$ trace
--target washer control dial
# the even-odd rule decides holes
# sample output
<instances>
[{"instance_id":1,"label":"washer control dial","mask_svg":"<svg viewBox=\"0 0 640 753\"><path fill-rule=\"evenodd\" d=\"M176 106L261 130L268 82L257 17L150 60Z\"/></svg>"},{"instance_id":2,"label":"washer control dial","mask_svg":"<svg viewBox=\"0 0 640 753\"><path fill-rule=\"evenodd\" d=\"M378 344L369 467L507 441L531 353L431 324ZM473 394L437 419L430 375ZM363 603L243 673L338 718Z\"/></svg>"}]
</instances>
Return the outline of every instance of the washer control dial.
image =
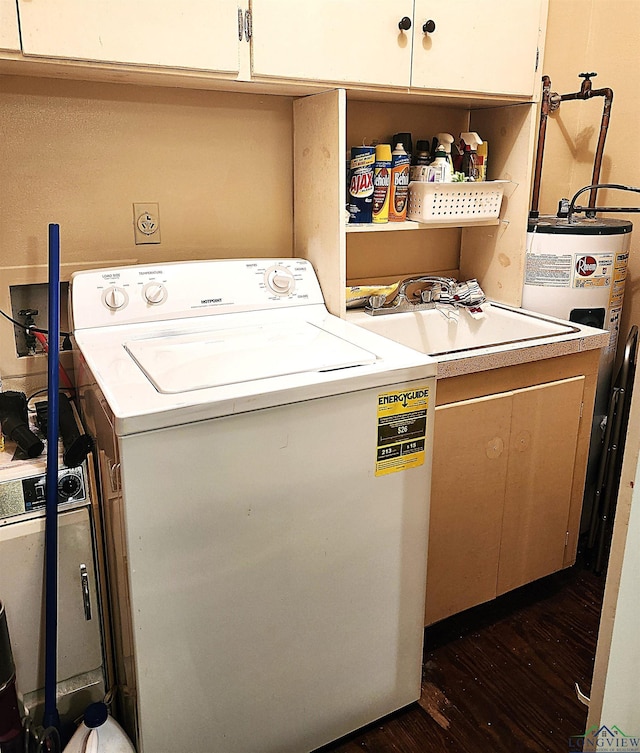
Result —
<instances>
[{"instance_id":1,"label":"washer control dial","mask_svg":"<svg viewBox=\"0 0 640 753\"><path fill-rule=\"evenodd\" d=\"M103 292L102 297L103 304L110 310L115 311L122 309L127 305L129 300L128 293L122 288L114 286L110 286Z\"/></svg>"},{"instance_id":2,"label":"washer control dial","mask_svg":"<svg viewBox=\"0 0 640 753\"><path fill-rule=\"evenodd\" d=\"M58 484L58 494L61 499L66 501L79 495L82 490L82 482L80 477L74 473L65 473L59 477Z\"/></svg>"},{"instance_id":3,"label":"washer control dial","mask_svg":"<svg viewBox=\"0 0 640 753\"><path fill-rule=\"evenodd\" d=\"M266 270L265 275L265 283L268 290L279 296L287 296L293 294L295 287L295 279L290 270L282 266L273 266Z\"/></svg>"},{"instance_id":4,"label":"washer control dial","mask_svg":"<svg viewBox=\"0 0 640 753\"><path fill-rule=\"evenodd\" d=\"M143 295L146 302L151 305L158 305L164 303L168 295L166 287L161 282L148 282L143 288Z\"/></svg>"}]
</instances>

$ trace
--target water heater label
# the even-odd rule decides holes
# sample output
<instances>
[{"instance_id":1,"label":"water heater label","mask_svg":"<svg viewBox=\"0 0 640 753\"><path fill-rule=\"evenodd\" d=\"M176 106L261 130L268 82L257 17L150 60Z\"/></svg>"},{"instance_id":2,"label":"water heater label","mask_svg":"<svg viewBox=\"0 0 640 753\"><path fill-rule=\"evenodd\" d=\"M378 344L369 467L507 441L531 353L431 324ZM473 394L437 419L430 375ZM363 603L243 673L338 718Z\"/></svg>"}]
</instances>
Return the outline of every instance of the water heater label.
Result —
<instances>
[{"instance_id":1,"label":"water heater label","mask_svg":"<svg viewBox=\"0 0 640 753\"><path fill-rule=\"evenodd\" d=\"M574 263L573 287L579 289L607 287L611 286L611 279L613 268L614 257L613 253L602 253L600 254L574 254Z\"/></svg>"},{"instance_id":2,"label":"water heater label","mask_svg":"<svg viewBox=\"0 0 640 753\"><path fill-rule=\"evenodd\" d=\"M425 451L427 424L427 414L429 402L429 388L425 386L406 390L383 393L378 396L377 427L377 450L375 475L379 476L423 465L425 461Z\"/></svg>"},{"instance_id":3,"label":"water heater label","mask_svg":"<svg viewBox=\"0 0 640 753\"><path fill-rule=\"evenodd\" d=\"M526 253L525 284L546 287L570 287L571 282L573 259L571 254L565 254L559 255L551 253L536 254L532 253Z\"/></svg>"}]
</instances>

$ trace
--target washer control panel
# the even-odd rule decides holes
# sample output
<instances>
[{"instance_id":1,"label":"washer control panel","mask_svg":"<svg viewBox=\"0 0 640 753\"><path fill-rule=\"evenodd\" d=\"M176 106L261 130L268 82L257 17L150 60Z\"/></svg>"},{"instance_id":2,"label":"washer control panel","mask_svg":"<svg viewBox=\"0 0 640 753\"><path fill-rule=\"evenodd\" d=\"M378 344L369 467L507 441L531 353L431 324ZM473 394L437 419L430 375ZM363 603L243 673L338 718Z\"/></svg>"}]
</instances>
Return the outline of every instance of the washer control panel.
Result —
<instances>
[{"instance_id":1,"label":"washer control panel","mask_svg":"<svg viewBox=\"0 0 640 753\"><path fill-rule=\"evenodd\" d=\"M126 324L272 309L306 305L324 305L324 299L314 269L306 259L285 258L281 259L234 259L170 263L154 265L143 265L79 272L72 275L70 293L74 329Z\"/></svg>"},{"instance_id":2,"label":"washer control panel","mask_svg":"<svg viewBox=\"0 0 640 753\"><path fill-rule=\"evenodd\" d=\"M0 480L0 519L35 511L46 506L46 472L10 479ZM57 493L59 504L85 502L88 498L85 463L75 468L63 468L58 471ZM6 467L2 476L7 475Z\"/></svg>"}]
</instances>

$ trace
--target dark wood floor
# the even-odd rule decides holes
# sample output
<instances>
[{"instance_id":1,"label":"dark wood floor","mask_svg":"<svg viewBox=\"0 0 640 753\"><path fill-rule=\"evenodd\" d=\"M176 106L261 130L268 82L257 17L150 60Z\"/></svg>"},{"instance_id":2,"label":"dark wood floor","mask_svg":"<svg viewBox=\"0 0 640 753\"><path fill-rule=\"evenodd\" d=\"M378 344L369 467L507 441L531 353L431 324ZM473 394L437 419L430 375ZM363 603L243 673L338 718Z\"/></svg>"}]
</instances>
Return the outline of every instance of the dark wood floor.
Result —
<instances>
[{"instance_id":1,"label":"dark wood floor","mask_svg":"<svg viewBox=\"0 0 640 753\"><path fill-rule=\"evenodd\" d=\"M570 736L584 734L587 710L577 699L573 684L577 682L583 692L589 695L604 585L604 575L599 578L579 564L569 569L522 588L493 602L448 619L426 630L421 701L359 732L321 749L321 753L500 753L568 753Z\"/></svg>"}]
</instances>

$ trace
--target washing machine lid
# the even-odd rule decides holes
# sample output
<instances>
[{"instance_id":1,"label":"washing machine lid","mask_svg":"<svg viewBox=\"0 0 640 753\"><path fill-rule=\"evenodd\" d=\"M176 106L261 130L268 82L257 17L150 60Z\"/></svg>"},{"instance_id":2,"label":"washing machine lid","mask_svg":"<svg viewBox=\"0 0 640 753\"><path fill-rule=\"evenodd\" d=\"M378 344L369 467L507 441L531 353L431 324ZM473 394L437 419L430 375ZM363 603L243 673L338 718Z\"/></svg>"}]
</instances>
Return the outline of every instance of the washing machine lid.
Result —
<instances>
[{"instance_id":1,"label":"washing machine lid","mask_svg":"<svg viewBox=\"0 0 640 753\"><path fill-rule=\"evenodd\" d=\"M165 394L178 394L203 389L308 372L322 372L374 363L378 359L375 354L323 329L316 324L304 320L261 324L223 329L216 329L149 337L124 342L124 348L158 392Z\"/></svg>"}]
</instances>

